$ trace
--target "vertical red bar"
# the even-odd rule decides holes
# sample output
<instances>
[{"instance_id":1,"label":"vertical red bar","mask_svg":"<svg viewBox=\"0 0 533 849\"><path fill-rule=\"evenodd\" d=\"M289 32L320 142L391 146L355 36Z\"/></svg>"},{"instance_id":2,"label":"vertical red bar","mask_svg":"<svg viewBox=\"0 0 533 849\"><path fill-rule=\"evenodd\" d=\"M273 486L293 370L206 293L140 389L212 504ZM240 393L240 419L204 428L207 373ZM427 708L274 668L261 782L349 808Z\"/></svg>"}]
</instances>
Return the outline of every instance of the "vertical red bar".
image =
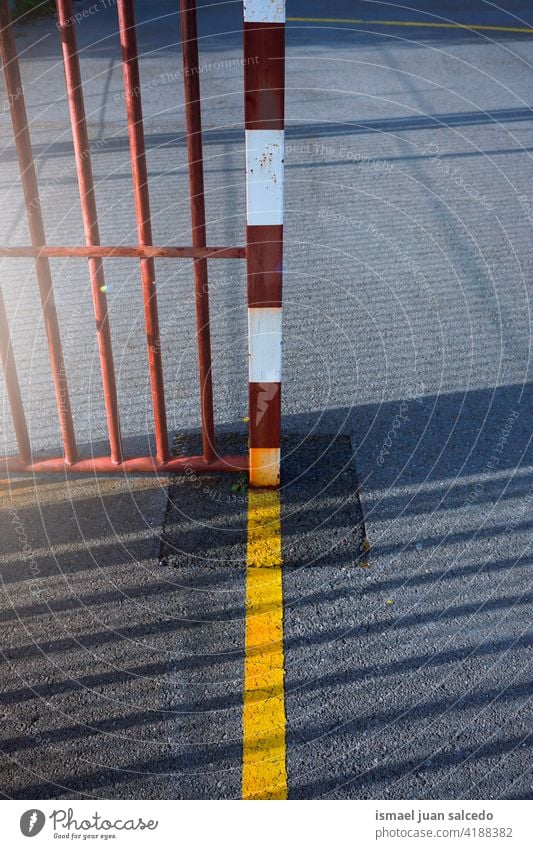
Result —
<instances>
[{"instance_id":1,"label":"vertical red bar","mask_svg":"<svg viewBox=\"0 0 533 849\"><path fill-rule=\"evenodd\" d=\"M118 11L124 82L137 226L139 243L144 246L153 244L152 235L142 109L140 80L133 0L118 0ZM153 411L154 417L157 459L162 463L168 460L169 450L164 391L161 347L158 316L154 260L150 259L141 259L141 268Z\"/></svg>"},{"instance_id":2,"label":"vertical red bar","mask_svg":"<svg viewBox=\"0 0 533 849\"><path fill-rule=\"evenodd\" d=\"M99 245L100 241L94 185L79 63L74 26L72 0L57 0L57 7L69 106L86 243L89 247ZM117 464L121 462L123 457L116 384L108 310L102 260L91 258L89 264L100 361L112 461Z\"/></svg>"},{"instance_id":3,"label":"vertical red bar","mask_svg":"<svg viewBox=\"0 0 533 849\"><path fill-rule=\"evenodd\" d=\"M193 247L206 247L206 237L204 183L202 138L196 0L180 0L180 5L186 117L192 238ZM194 275L202 423L203 454L206 461L211 461L215 455L215 442L209 309L208 279L207 260L194 260Z\"/></svg>"},{"instance_id":4,"label":"vertical red bar","mask_svg":"<svg viewBox=\"0 0 533 849\"><path fill-rule=\"evenodd\" d=\"M41 248L45 243L45 235L24 99L8 0L0 0L0 44L7 95L9 102L28 221L32 245ZM48 345L57 406L66 462L71 465L77 461L77 450L58 322L49 263L45 257L38 257L35 264Z\"/></svg>"},{"instance_id":5,"label":"vertical red bar","mask_svg":"<svg viewBox=\"0 0 533 849\"><path fill-rule=\"evenodd\" d=\"M13 423L19 451L19 457L22 463L30 464L32 459L31 450L27 426L12 348L10 330L2 292L0 288L0 356L4 373L6 386L12 414Z\"/></svg>"},{"instance_id":6,"label":"vertical red bar","mask_svg":"<svg viewBox=\"0 0 533 849\"><path fill-rule=\"evenodd\" d=\"M250 483L254 486L278 486L280 479L282 297L283 200L284 178L284 67L285 45L285 0L244 0L244 62L247 218L247 243L246 247L248 307Z\"/></svg>"}]
</instances>

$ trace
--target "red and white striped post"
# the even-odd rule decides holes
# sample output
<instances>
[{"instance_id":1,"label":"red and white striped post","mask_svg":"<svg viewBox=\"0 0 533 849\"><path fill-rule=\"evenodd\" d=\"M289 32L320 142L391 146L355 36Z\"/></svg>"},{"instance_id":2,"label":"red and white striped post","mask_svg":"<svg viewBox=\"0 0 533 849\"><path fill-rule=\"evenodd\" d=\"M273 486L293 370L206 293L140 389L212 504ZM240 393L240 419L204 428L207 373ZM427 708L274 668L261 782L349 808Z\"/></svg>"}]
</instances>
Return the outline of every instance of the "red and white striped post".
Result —
<instances>
[{"instance_id":1,"label":"red and white striped post","mask_svg":"<svg viewBox=\"0 0 533 849\"><path fill-rule=\"evenodd\" d=\"M251 486L266 487L279 485L280 477L282 295L283 205L284 179L284 102L285 0L244 0L244 69L246 160L247 229L246 244L248 313L250 478Z\"/></svg>"}]
</instances>

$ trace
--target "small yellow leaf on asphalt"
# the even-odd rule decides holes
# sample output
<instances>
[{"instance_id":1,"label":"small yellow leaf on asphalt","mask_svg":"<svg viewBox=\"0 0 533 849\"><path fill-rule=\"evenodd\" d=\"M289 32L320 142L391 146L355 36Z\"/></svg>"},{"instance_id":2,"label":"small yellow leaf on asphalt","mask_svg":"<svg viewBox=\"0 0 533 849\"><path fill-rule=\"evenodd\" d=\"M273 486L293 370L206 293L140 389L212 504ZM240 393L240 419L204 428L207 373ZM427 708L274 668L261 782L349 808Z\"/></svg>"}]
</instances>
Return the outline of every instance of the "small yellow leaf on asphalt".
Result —
<instances>
[{"instance_id":1,"label":"small yellow leaf on asphalt","mask_svg":"<svg viewBox=\"0 0 533 849\"><path fill-rule=\"evenodd\" d=\"M389 605L389 606L394 604L394 601L391 599L387 599L386 604Z\"/></svg>"}]
</instances>

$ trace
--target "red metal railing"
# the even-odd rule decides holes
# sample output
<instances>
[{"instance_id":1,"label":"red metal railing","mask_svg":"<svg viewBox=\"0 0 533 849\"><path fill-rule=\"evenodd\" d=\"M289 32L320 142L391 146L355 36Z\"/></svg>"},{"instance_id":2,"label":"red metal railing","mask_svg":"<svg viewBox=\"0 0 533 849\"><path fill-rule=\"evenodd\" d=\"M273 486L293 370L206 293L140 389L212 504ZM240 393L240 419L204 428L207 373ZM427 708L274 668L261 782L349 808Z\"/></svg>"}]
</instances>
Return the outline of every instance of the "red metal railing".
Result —
<instances>
[{"instance_id":1,"label":"red metal railing","mask_svg":"<svg viewBox=\"0 0 533 849\"><path fill-rule=\"evenodd\" d=\"M245 247L208 247L206 240L198 49L195 0L180 0L182 43L184 73L192 234L192 246L153 246L133 0L117 0L138 241L138 246L101 246L75 29L72 0L56 0L86 247L47 246L23 92L8 0L0 0L0 49L32 245L0 247L0 257L34 257L42 306L64 451L64 457L40 458L32 455L3 299L0 291L0 353L20 456L0 459L7 471L57 472L65 470L96 473L123 470L127 472L177 472L186 470L237 471L249 468L247 456L217 456L213 407L207 259L245 259ZM49 257L88 258L111 455L82 459L78 456L49 263ZM201 408L203 455L171 458L167 427L154 260L164 258L193 258ZM156 449L156 456L126 458L123 451L111 337L102 263L103 257L132 257L140 260Z\"/></svg>"}]
</instances>

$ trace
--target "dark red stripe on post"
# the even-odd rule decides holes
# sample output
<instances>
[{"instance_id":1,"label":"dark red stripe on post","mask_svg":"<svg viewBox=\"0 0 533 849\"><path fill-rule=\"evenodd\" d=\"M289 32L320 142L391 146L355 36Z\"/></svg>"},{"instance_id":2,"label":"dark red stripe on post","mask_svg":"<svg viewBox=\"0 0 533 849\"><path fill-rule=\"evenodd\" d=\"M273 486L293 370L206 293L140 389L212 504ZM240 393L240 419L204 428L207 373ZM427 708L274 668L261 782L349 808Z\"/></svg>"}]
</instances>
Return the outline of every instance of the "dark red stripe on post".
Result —
<instances>
[{"instance_id":1,"label":"dark red stripe on post","mask_svg":"<svg viewBox=\"0 0 533 849\"><path fill-rule=\"evenodd\" d=\"M6 86L26 208L26 212L32 245L41 246L46 242L36 175L28 126L26 109L8 1L0 0L0 49ZM37 278L47 339L60 426L63 442L66 462L71 465L77 461L77 449L65 368L49 263L45 257L38 257L35 264Z\"/></svg>"},{"instance_id":2,"label":"dark red stripe on post","mask_svg":"<svg viewBox=\"0 0 533 849\"><path fill-rule=\"evenodd\" d=\"M74 26L72 0L57 0L57 6L66 82L84 227L87 246L99 245L100 241L94 185L79 63ZM110 446L111 459L117 464L123 459L116 384L103 266L101 259L89 258L89 267L103 387Z\"/></svg>"},{"instance_id":3,"label":"dark red stripe on post","mask_svg":"<svg viewBox=\"0 0 533 849\"><path fill-rule=\"evenodd\" d=\"M141 245L152 245L152 234L144 135L140 80L133 0L118 0L118 12L126 104L138 237ZM164 391L161 347L159 327L154 263L153 259L141 259L141 268L151 387L157 455L160 462L168 460L169 450Z\"/></svg>"},{"instance_id":4,"label":"dark red stripe on post","mask_svg":"<svg viewBox=\"0 0 533 849\"><path fill-rule=\"evenodd\" d=\"M278 447L280 443L281 388L281 383L267 383L249 382L249 403L250 415L254 418L250 420L250 448L269 448Z\"/></svg>"},{"instance_id":5,"label":"dark red stripe on post","mask_svg":"<svg viewBox=\"0 0 533 849\"><path fill-rule=\"evenodd\" d=\"M248 225L247 230L247 282L248 304L249 308L258 307L282 307L282 265L283 243L283 225L266 225L260 226Z\"/></svg>"},{"instance_id":6,"label":"dark red stripe on post","mask_svg":"<svg viewBox=\"0 0 533 849\"><path fill-rule=\"evenodd\" d=\"M284 87L285 65L285 23L248 23L244 22L244 43L245 129L284 129Z\"/></svg>"}]
</instances>

